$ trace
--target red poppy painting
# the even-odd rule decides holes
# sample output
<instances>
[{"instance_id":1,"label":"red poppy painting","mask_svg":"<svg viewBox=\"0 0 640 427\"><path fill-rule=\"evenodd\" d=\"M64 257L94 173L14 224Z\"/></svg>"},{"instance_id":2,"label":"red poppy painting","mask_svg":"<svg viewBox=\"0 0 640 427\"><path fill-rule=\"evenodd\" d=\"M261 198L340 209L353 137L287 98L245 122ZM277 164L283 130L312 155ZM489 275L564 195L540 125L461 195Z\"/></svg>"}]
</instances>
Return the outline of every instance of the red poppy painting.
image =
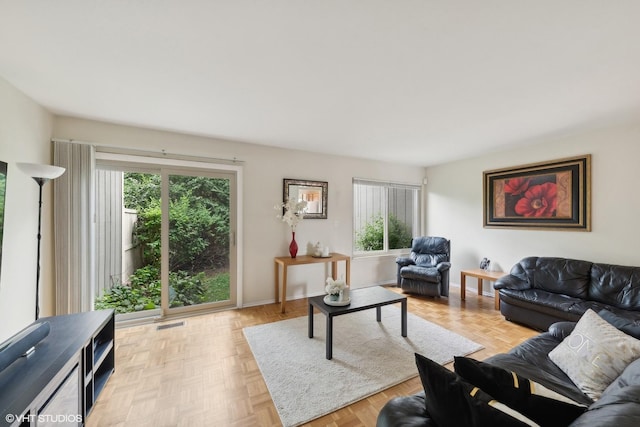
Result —
<instances>
[{"instance_id":1,"label":"red poppy painting","mask_svg":"<svg viewBox=\"0 0 640 427\"><path fill-rule=\"evenodd\" d=\"M522 166L513 168L484 172L485 208L484 215L486 227L519 227L561 229L574 229L589 230L590 204L589 182L590 178L590 156Z\"/></svg>"}]
</instances>

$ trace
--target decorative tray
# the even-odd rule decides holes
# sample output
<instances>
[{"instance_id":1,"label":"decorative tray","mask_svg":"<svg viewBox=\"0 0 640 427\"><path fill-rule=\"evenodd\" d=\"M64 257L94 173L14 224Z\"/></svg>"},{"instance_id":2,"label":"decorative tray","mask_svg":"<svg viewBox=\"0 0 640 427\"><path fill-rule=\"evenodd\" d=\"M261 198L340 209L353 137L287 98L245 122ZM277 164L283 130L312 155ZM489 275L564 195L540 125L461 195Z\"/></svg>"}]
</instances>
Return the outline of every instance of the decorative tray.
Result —
<instances>
[{"instance_id":1,"label":"decorative tray","mask_svg":"<svg viewBox=\"0 0 640 427\"><path fill-rule=\"evenodd\" d=\"M323 300L325 304L332 306L345 306L350 304L351 300L350 298L346 300L340 301L334 301L330 300L330 296L326 295Z\"/></svg>"}]
</instances>

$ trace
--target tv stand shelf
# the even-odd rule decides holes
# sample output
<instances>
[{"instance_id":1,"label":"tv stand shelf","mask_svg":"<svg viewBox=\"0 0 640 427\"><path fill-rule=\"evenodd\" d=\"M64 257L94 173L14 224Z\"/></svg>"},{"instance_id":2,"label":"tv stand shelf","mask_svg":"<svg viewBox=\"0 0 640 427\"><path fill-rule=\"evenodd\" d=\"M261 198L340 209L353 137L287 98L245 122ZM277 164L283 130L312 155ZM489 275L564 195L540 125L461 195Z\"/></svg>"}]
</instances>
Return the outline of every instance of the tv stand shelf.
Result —
<instances>
[{"instance_id":1,"label":"tv stand shelf","mask_svg":"<svg viewBox=\"0 0 640 427\"><path fill-rule=\"evenodd\" d=\"M50 425L52 421L64 425L83 425L96 400L115 368L115 319L113 310L102 310L89 312L41 318L34 324L46 322L50 324L50 333L35 346L35 350L28 355L20 357L0 373L0 425L37 427L43 425Z\"/></svg>"}]
</instances>

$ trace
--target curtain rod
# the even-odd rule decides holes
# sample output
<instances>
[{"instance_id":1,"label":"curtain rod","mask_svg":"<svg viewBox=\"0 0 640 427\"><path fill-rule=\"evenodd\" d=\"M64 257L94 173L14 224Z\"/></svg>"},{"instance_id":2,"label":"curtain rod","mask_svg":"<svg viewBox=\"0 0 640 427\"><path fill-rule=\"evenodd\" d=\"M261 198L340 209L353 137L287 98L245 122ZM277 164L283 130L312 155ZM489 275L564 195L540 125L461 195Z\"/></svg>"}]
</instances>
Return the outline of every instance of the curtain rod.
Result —
<instances>
[{"instance_id":1,"label":"curtain rod","mask_svg":"<svg viewBox=\"0 0 640 427\"><path fill-rule=\"evenodd\" d=\"M368 183L375 184L384 184L400 186L414 187L419 187L424 184L426 184L426 182L421 183L401 182L385 180L372 179L353 177L352 182L360 183L364 184Z\"/></svg>"},{"instance_id":2,"label":"curtain rod","mask_svg":"<svg viewBox=\"0 0 640 427\"><path fill-rule=\"evenodd\" d=\"M86 145L90 145L95 147L97 151L110 153L143 156L151 157L168 158L179 160L205 161L224 162L234 164L243 164L245 161L235 158L229 159L190 155L168 152L164 148L159 151L155 151L139 150L124 148L120 146L114 145L97 144L90 142L72 139L52 138L50 142L69 143Z\"/></svg>"}]
</instances>

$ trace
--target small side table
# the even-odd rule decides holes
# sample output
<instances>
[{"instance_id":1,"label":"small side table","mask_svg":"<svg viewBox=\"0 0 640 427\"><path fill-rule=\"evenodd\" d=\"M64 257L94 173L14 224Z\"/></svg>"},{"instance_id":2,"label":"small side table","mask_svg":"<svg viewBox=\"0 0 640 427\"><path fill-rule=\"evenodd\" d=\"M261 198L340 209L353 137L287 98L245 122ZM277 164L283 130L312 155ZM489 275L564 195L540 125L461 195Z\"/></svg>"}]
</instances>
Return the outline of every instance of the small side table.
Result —
<instances>
[{"instance_id":1,"label":"small side table","mask_svg":"<svg viewBox=\"0 0 640 427\"><path fill-rule=\"evenodd\" d=\"M461 289L460 293L461 297L461 300L465 300L466 294L466 276L476 277L478 282L478 295L482 295L483 280L494 281L498 279L507 273L499 271L487 271L477 268L479 269L461 270L461 279L460 283ZM496 311L500 309L500 303L499 294L497 290L495 290L494 303Z\"/></svg>"},{"instance_id":2,"label":"small side table","mask_svg":"<svg viewBox=\"0 0 640 427\"><path fill-rule=\"evenodd\" d=\"M338 261L345 261L346 284L350 284L350 256L338 253L332 253L327 257L315 257L308 255L302 255L295 258L287 257L274 257L275 271L274 279L275 285L275 302L281 304L281 313L285 313L287 285L287 271L289 266L301 265L319 263L331 263L331 272L333 280L337 279L338 265ZM280 298L280 267L282 267L283 274L282 275L282 298Z\"/></svg>"}]
</instances>

